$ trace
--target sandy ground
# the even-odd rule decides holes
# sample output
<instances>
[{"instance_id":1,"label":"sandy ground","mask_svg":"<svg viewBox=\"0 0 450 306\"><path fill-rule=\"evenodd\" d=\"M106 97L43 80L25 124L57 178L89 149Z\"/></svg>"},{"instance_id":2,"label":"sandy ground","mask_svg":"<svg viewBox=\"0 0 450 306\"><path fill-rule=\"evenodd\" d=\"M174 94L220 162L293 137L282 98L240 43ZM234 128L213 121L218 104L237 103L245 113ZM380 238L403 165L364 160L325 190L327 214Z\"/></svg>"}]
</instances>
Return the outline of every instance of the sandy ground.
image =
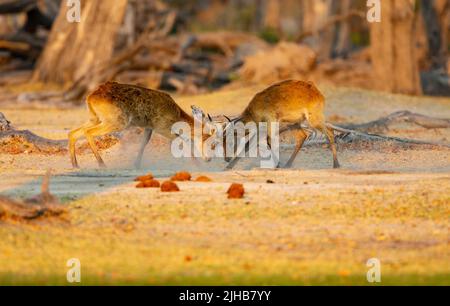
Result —
<instances>
[{"instance_id":1,"label":"sandy ground","mask_svg":"<svg viewBox=\"0 0 450 306\"><path fill-rule=\"evenodd\" d=\"M0 223L0 283L65 284L66 263L69 258L80 258L83 268L84 284L106 283L157 284L366 284L367 260L374 257L379 258L383 268L383 284L450 284L449 214L450 210L450 150L421 147L410 149L377 146L369 150L340 148L339 155L343 170L331 170L331 155L327 147L307 147L301 153L292 170L271 171L258 169L259 160L243 160L235 171L223 172L225 165L220 159L209 163L172 159L167 143L157 137L147 150L144 171L131 170L138 141L128 141L102 153L110 168L104 171L98 170L91 154L79 156L83 170L73 171L66 155L49 156L32 154L9 155L0 153L0 194L22 198L39 193L41 175L50 167L55 174L50 189L70 208L66 219L26 224ZM328 100L327 115L344 121L357 123L370 121L399 110L408 110L432 116L450 118L450 103L448 99L414 98L347 89L323 88ZM42 136L57 139L64 138L69 130L83 123L86 117L84 108L57 109L51 108L22 108L3 102L0 109L19 129L28 129ZM239 114L258 87L194 97L177 97L177 101L186 109L193 103L215 114ZM164 194L157 190L137 190L132 181L135 176L151 171L161 181L179 170L189 170L196 176L204 174L212 178L212 183L180 183L181 193ZM416 127L397 126L390 135L450 143L450 130L427 131ZM241 200L227 200L225 192L232 182L244 183L247 195ZM288 158L289 150L282 150L282 161Z\"/></svg>"}]
</instances>

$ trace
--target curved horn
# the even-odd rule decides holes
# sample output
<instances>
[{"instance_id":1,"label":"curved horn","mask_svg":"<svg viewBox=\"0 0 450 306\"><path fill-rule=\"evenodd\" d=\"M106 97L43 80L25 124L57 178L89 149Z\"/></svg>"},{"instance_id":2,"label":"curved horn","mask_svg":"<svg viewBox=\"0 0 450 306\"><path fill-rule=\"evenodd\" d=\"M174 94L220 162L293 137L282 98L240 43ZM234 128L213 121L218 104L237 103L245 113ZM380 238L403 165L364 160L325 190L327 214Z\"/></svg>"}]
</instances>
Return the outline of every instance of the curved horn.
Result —
<instances>
[{"instance_id":1,"label":"curved horn","mask_svg":"<svg viewBox=\"0 0 450 306\"><path fill-rule=\"evenodd\" d=\"M214 121L213 120L210 114L208 114L208 118L210 121Z\"/></svg>"},{"instance_id":2,"label":"curved horn","mask_svg":"<svg viewBox=\"0 0 450 306\"><path fill-rule=\"evenodd\" d=\"M224 116L231 124L232 121L228 116L224 115Z\"/></svg>"}]
</instances>

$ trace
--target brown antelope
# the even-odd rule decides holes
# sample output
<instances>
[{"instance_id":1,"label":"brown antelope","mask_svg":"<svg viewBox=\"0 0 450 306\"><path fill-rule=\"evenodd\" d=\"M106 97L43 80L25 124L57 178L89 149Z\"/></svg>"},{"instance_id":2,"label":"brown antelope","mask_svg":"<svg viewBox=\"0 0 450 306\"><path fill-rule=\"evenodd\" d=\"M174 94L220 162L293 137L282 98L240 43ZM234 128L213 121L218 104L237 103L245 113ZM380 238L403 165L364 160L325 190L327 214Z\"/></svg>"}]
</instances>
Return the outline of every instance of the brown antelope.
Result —
<instances>
[{"instance_id":1,"label":"brown antelope","mask_svg":"<svg viewBox=\"0 0 450 306\"><path fill-rule=\"evenodd\" d=\"M295 151L285 166L287 168L291 167L308 136L301 124L306 122L312 128L323 132L329 140L333 156L333 164L335 169L340 167L338 160L333 130L326 127L324 114L325 98L313 83L308 82L289 80L274 85L257 94L250 103L241 116L234 120L234 123L241 122L245 124L250 122L261 123L266 123L269 128L272 122L277 122L283 125L280 129L280 134L291 130L295 131L296 145ZM232 160L227 157L225 161L230 162L227 169L232 169L241 158L236 157ZM270 145L270 138L267 143Z\"/></svg>"},{"instance_id":2,"label":"brown antelope","mask_svg":"<svg viewBox=\"0 0 450 306\"><path fill-rule=\"evenodd\" d=\"M193 106L194 117L189 116L186 112L182 110L168 94L159 91L143 88L138 86L121 84L113 82L109 82L102 85L87 97L87 106L90 116L90 120L85 124L69 133L69 150L73 167L77 168L79 167L76 156L75 146L78 139L85 136L100 166L104 168L105 164L98 151L93 137L105 135L109 133L121 131L130 126L141 127L145 129L144 138L135 163L136 168L140 167L144 151L151 138L153 131L169 139L175 139L178 135L172 134L172 126L176 123L182 121L188 123L191 128L192 133L189 138L194 138L194 125L196 118L203 118L201 124L205 125L210 124L210 116L199 117L198 109ZM202 154L205 159L208 159L203 154L202 142L212 135L201 134L202 141L197 141L197 148Z\"/></svg>"}]
</instances>

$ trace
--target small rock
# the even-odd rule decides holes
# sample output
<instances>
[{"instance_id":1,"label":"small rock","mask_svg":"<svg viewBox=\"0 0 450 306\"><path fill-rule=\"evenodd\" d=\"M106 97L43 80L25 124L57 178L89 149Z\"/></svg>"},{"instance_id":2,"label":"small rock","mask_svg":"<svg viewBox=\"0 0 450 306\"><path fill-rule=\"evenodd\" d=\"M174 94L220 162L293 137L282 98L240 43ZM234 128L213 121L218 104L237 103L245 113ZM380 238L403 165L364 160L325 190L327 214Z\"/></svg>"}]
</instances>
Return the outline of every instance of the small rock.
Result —
<instances>
[{"instance_id":1,"label":"small rock","mask_svg":"<svg viewBox=\"0 0 450 306\"><path fill-rule=\"evenodd\" d=\"M159 188L161 184L160 183L159 181L155 180L150 180L152 181L147 181L145 182L146 186L146 187L153 188Z\"/></svg>"},{"instance_id":2,"label":"small rock","mask_svg":"<svg viewBox=\"0 0 450 306\"><path fill-rule=\"evenodd\" d=\"M233 183L230 187L227 192L228 194L228 198L231 199L241 199L244 197L245 191L244 186L241 184L239 184Z\"/></svg>"},{"instance_id":3,"label":"small rock","mask_svg":"<svg viewBox=\"0 0 450 306\"><path fill-rule=\"evenodd\" d=\"M210 177L205 176L201 176L199 177L194 181L199 182L212 182L212 179L208 178Z\"/></svg>"},{"instance_id":4,"label":"small rock","mask_svg":"<svg viewBox=\"0 0 450 306\"><path fill-rule=\"evenodd\" d=\"M170 181L165 181L161 186L161 191L164 192L179 192L180 190L178 186L174 182Z\"/></svg>"},{"instance_id":5,"label":"small rock","mask_svg":"<svg viewBox=\"0 0 450 306\"><path fill-rule=\"evenodd\" d=\"M190 181L192 177L190 173L186 172L178 172L170 179L173 181Z\"/></svg>"}]
</instances>

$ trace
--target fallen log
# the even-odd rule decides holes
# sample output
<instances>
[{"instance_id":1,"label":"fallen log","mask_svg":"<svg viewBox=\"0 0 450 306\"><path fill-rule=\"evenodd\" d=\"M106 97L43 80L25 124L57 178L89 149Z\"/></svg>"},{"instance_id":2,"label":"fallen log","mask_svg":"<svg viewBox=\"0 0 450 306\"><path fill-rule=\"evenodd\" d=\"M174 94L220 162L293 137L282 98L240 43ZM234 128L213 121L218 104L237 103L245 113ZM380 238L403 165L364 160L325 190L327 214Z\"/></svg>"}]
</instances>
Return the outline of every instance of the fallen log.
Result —
<instances>
[{"instance_id":1,"label":"fallen log","mask_svg":"<svg viewBox=\"0 0 450 306\"><path fill-rule=\"evenodd\" d=\"M11 0L0 4L0 14L16 14L29 11L32 9L37 7L37 0Z\"/></svg>"},{"instance_id":2,"label":"fallen log","mask_svg":"<svg viewBox=\"0 0 450 306\"><path fill-rule=\"evenodd\" d=\"M35 152L51 154L61 153L67 151L67 141L63 140L53 140L44 138L37 135L31 132L26 130L22 131L14 130L9 130L5 132L0 132L0 140L1 148L0 152L12 154L18 154L28 152Z\"/></svg>"},{"instance_id":3,"label":"fallen log","mask_svg":"<svg viewBox=\"0 0 450 306\"><path fill-rule=\"evenodd\" d=\"M403 138L395 137L373 134L366 133L348 129L330 124L327 124L327 126L337 132L336 140L338 143L349 144L359 142L388 142L400 144L413 145L425 145L437 147L441 147L450 148L449 144L416 140Z\"/></svg>"},{"instance_id":4,"label":"fallen log","mask_svg":"<svg viewBox=\"0 0 450 306\"><path fill-rule=\"evenodd\" d=\"M336 136L336 142L339 144L378 143L388 143L404 145L421 145L444 148L450 148L450 144L410 139L368 133L373 128L384 129L383 131L388 130L388 125L402 120L404 121L417 124L425 128L450 128L450 119L439 119L426 116L405 111L401 111L375 121L364 124L354 125L346 125L338 126L327 122L327 127L333 130ZM300 127L308 132L309 136L304 145L328 144L328 139L321 133L319 133L308 126L303 124L295 124L293 125L285 126L279 130L280 135L291 131ZM225 119L221 116L213 117L214 122L224 123ZM237 118L231 119L225 116L227 121L236 122Z\"/></svg>"},{"instance_id":5,"label":"fallen log","mask_svg":"<svg viewBox=\"0 0 450 306\"><path fill-rule=\"evenodd\" d=\"M0 152L8 154L34 153L53 154L60 154L67 153L68 141L66 140L54 140L41 137L27 130L16 130L1 112L0 114ZM105 150L113 146L118 143L120 138L119 134L115 134L99 137L96 141L99 150ZM85 152L89 148L86 143L78 148L79 153Z\"/></svg>"},{"instance_id":6,"label":"fallen log","mask_svg":"<svg viewBox=\"0 0 450 306\"><path fill-rule=\"evenodd\" d=\"M350 130L354 130L362 132L375 132L379 133L388 131L390 125L397 123L404 122L412 123L420 126L427 129L433 129L450 128L450 119L445 119L435 118L415 113L408 111L400 111L374 121L362 124L352 124L343 126L343 128Z\"/></svg>"}]
</instances>

